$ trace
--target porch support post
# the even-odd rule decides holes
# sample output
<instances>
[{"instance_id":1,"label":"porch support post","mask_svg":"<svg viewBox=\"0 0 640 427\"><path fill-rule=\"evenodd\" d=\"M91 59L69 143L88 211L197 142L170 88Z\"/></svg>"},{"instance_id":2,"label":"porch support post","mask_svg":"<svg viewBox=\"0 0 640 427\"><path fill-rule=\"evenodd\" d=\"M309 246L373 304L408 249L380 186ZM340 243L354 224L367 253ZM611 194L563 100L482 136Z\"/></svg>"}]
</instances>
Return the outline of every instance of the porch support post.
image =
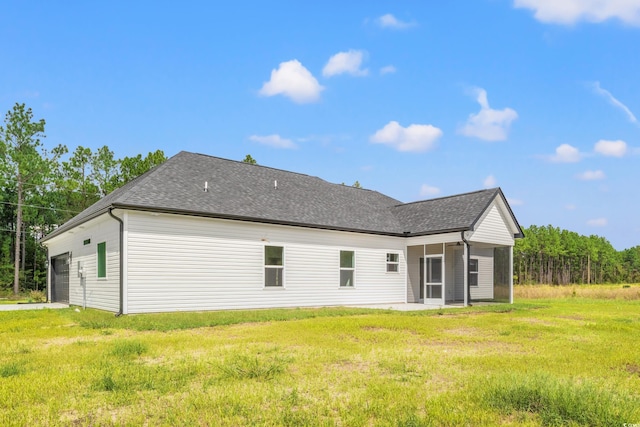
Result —
<instances>
[{"instance_id":1,"label":"porch support post","mask_svg":"<svg viewBox=\"0 0 640 427\"><path fill-rule=\"evenodd\" d=\"M509 287L510 291L509 296L509 304L513 304L514 295L513 286L513 246L509 246Z\"/></svg>"},{"instance_id":2,"label":"porch support post","mask_svg":"<svg viewBox=\"0 0 640 427\"><path fill-rule=\"evenodd\" d=\"M441 297L442 301L441 302L442 306L446 306L446 246L444 241L442 244L442 275L441 280L442 284L441 291Z\"/></svg>"},{"instance_id":3,"label":"porch support post","mask_svg":"<svg viewBox=\"0 0 640 427\"><path fill-rule=\"evenodd\" d=\"M426 304L427 300L426 281L427 283L427 265L426 248L426 244L424 244L423 247L423 260L424 258L423 267L423 282L419 285L422 287L423 291L423 304Z\"/></svg>"},{"instance_id":4,"label":"porch support post","mask_svg":"<svg viewBox=\"0 0 640 427\"><path fill-rule=\"evenodd\" d=\"M468 307L468 250L468 246L465 242L463 245L463 273L464 295L464 307Z\"/></svg>"},{"instance_id":5,"label":"porch support post","mask_svg":"<svg viewBox=\"0 0 640 427\"><path fill-rule=\"evenodd\" d=\"M405 304L409 303L408 302L408 296L410 283L409 282L409 277L408 273L409 267L409 247L405 245L404 254L404 266L405 294Z\"/></svg>"}]
</instances>

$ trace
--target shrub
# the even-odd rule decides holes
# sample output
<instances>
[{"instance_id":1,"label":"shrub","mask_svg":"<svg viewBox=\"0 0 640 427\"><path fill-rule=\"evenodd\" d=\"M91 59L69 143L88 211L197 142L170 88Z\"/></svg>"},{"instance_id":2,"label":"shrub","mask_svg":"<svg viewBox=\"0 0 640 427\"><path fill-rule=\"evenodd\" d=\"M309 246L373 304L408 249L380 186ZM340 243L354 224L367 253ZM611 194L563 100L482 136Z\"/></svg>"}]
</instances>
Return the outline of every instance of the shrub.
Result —
<instances>
[{"instance_id":1,"label":"shrub","mask_svg":"<svg viewBox=\"0 0 640 427\"><path fill-rule=\"evenodd\" d=\"M28 301L30 302L39 303L46 302L47 297L45 293L41 291L35 290L33 290L29 292L28 297Z\"/></svg>"}]
</instances>

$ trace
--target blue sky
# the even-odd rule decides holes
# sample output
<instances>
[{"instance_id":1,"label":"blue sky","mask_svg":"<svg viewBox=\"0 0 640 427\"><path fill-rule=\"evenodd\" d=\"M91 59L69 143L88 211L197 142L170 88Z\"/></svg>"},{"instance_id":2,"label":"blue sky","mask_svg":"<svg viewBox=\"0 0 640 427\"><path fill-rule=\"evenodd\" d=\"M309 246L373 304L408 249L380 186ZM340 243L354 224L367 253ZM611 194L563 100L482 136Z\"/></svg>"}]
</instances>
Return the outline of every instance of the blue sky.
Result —
<instances>
[{"instance_id":1,"label":"blue sky","mask_svg":"<svg viewBox=\"0 0 640 427\"><path fill-rule=\"evenodd\" d=\"M177 2L147 1L4 2L0 17L0 107L7 111L17 102L24 102L47 121L45 145L87 146L95 149L107 144L119 158L161 149L169 156L183 150L240 160L248 153L263 165L314 175L331 182L359 183L405 202L501 186L523 226L550 224L585 234L605 235L618 250L640 244L639 198L640 130L640 0L480 0L476 1L313 2L291 1Z\"/></svg>"}]
</instances>

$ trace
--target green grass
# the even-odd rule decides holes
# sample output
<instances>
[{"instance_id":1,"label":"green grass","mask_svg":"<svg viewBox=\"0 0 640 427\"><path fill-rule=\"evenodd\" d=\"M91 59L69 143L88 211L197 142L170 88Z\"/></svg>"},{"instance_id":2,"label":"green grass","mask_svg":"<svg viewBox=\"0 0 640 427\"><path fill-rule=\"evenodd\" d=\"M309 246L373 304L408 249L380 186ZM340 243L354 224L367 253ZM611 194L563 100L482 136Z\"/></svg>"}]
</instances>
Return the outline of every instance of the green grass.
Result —
<instances>
[{"instance_id":1,"label":"green grass","mask_svg":"<svg viewBox=\"0 0 640 427\"><path fill-rule=\"evenodd\" d=\"M538 417L541 423L546 426L567 425L607 426L622 425L634 416L634 412L626 397L602 384L592 381L562 380L547 374L533 375L511 375L494 376L483 383L479 392L490 406L498 409L505 414L517 414L521 420L534 416Z\"/></svg>"},{"instance_id":2,"label":"green grass","mask_svg":"<svg viewBox=\"0 0 640 427\"><path fill-rule=\"evenodd\" d=\"M44 310L0 312L0 425L282 425L416 426L499 425L618 425L640 423L640 300L621 298L588 298L572 295L561 298L520 299L515 305L498 305L408 313L344 308L237 311L119 316L95 310Z\"/></svg>"},{"instance_id":3,"label":"green grass","mask_svg":"<svg viewBox=\"0 0 640 427\"><path fill-rule=\"evenodd\" d=\"M294 320L306 319L320 317L329 317L350 316L370 313L371 310L347 308L319 308L315 309L282 309L260 310L235 310L211 312L162 313L116 317L111 313L94 310L85 311L73 317L81 326L94 329L129 329L139 331L167 331L189 329L214 326L232 325L242 323Z\"/></svg>"}]
</instances>

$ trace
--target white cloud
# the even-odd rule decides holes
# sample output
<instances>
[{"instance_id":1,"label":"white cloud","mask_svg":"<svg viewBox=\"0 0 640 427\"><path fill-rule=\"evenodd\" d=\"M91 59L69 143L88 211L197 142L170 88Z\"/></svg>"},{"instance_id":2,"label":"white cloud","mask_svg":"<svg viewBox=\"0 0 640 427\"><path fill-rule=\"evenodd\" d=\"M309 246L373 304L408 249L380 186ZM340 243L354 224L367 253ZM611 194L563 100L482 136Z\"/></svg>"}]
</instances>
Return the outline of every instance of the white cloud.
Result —
<instances>
[{"instance_id":1,"label":"white cloud","mask_svg":"<svg viewBox=\"0 0 640 427\"><path fill-rule=\"evenodd\" d=\"M593 170L588 170L584 172L577 175L576 176L578 179L583 180L600 180L605 179L606 176L602 170L598 170L592 171Z\"/></svg>"},{"instance_id":2,"label":"white cloud","mask_svg":"<svg viewBox=\"0 0 640 427\"><path fill-rule=\"evenodd\" d=\"M594 151L599 154L610 157L622 157L626 154L628 150L626 142L619 140L612 141L610 140L599 140L594 147Z\"/></svg>"},{"instance_id":3,"label":"white cloud","mask_svg":"<svg viewBox=\"0 0 640 427\"><path fill-rule=\"evenodd\" d=\"M398 29L406 29L414 26L417 24L414 22L407 22L397 19L394 15L390 14L386 14L381 16L376 20L379 26L383 28Z\"/></svg>"},{"instance_id":4,"label":"white cloud","mask_svg":"<svg viewBox=\"0 0 640 427\"><path fill-rule=\"evenodd\" d=\"M518 118L517 112L509 107L502 110L497 110L490 108L487 98L487 92L481 88L474 88L473 91L476 96L477 101L481 107L480 111L476 114L471 114L465 124L458 129L458 132L466 136L478 138L489 141L499 141L506 140L508 132L511 122Z\"/></svg>"},{"instance_id":5,"label":"white cloud","mask_svg":"<svg viewBox=\"0 0 640 427\"><path fill-rule=\"evenodd\" d=\"M603 97L609 101L612 105L621 110L625 113L631 123L638 123L637 119L627 106L614 97L610 92L600 87L600 83L597 81L590 84L595 93Z\"/></svg>"},{"instance_id":6,"label":"white cloud","mask_svg":"<svg viewBox=\"0 0 640 427\"><path fill-rule=\"evenodd\" d=\"M369 138L370 142L386 144L395 148L399 151L410 152L423 152L434 148L437 140L442 136L443 132L438 128L431 125L412 124L407 127L403 127L396 121L391 121Z\"/></svg>"},{"instance_id":7,"label":"white cloud","mask_svg":"<svg viewBox=\"0 0 640 427\"><path fill-rule=\"evenodd\" d=\"M507 202L512 206L519 206L524 205L524 202L522 200L518 199L511 198L507 198Z\"/></svg>"},{"instance_id":8,"label":"white cloud","mask_svg":"<svg viewBox=\"0 0 640 427\"><path fill-rule=\"evenodd\" d=\"M577 206L574 204L567 204L563 207L567 210L568 210L572 211L577 209Z\"/></svg>"},{"instance_id":9,"label":"white cloud","mask_svg":"<svg viewBox=\"0 0 640 427\"><path fill-rule=\"evenodd\" d=\"M603 227L607 225L608 223L607 219L605 218L594 218L596 219L591 219L587 221L587 225L595 227Z\"/></svg>"},{"instance_id":10,"label":"white cloud","mask_svg":"<svg viewBox=\"0 0 640 427\"><path fill-rule=\"evenodd\" d=\"M279 69L272 69L270 81L264 83L259 93L264 96L282 95L288 97L296 103L308 103L317 101L324 87L320 85L315 77L297 60L290 60L279 64Z\"/></svg>"},{"instance_id":11,"label":"white cloud","mask_svg":"<svg viewBox=\"0 0 640 427\"><path fill-rule=\"evenodd\" d=\"M392 65L388 65L386 66L385 66L380 69L380 74L382 75L394 73L397 71L396 67Z\"/></svg>"},{"instance_id":12,"label":"white cloud","mask_svg":"<svg viewBox=\"0 0 640 427\"><path fill-rule=\"evenodd\" d=\"M496 186L497 181L495 177L491 174L484 179L483 184L485 188L491 188Z\"/></svg>"},{"instance_id":13,"label":"white cloud","mask_svg":"<svg viewBox=\"0 0 640 427\"><path fill-rule=\"evenodd\" d=\"M249 137L250 140L261 144L266 145L277 148L283 148L290 149L297 148L296 144L289 139L283 138L277 134L270 135L262 136L257 135L253 135Z\"/></svg>"},{"instance_id":14,"label":"white cloud","mask_svg":"<svg viewBox=\"0 0 640 427\"><path fill-rule=\"evenodd\" d=\"M584 21L597 23L616 18L627 24L636 25L640 25L640 1L636 0L514 0L514 6L517 8L525 8L533 10L535 18L542 22L568 25L573 24L579 21Z\"/></svg>"},{"instance_id":15,"label":"white cloud","mask_svg":"<svg viewBox=\"0 0 640 427\"><path fill-rule=\"evenodd\" d=\"M346 73L355 76L366 76L368 73L368 69L361 69L362 62L366 52L359 50L350 50L345 52L340 52L332 56L324 67L322 72L324 77L330 77L332 76Z\"/></svg>"},{"instance_id":16,"label":"white cloud","mask_svg":"<svg viewBox=\"0 0 640 427\"><path fill-rule=\"evenodd\" d=\"M555 154L549 157L551 161L561 163L573 163L578 162L582 159L582 155L577 148L572 146L568 144L562 144L555 149Z\"/></svg>"},{"instance_id":17,"label":"white cloud","mask_svg":"<svg viewBox=\"0 0 640 427\"><path fill-rule=\"evenodd\" d=\"M434 186L431 186L427 184L423 184L421 187L420 192L420 196L423 197L434 196L440 193L440 189Z\"/></svg>"}]
</instances>

